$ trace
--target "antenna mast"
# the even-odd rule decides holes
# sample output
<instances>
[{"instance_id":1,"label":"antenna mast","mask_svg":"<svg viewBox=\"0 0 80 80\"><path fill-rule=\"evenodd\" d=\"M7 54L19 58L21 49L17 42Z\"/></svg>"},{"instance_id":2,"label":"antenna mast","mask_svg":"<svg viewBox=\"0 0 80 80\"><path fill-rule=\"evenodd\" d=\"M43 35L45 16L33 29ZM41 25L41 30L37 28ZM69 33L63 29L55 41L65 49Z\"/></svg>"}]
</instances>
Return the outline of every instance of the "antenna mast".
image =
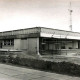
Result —
<instances>
[{"instance_id":1,"label":"antenna mast","mask_svg":"<svg viewBox=\"0 0 80 80\"><path fill-rule=\"evenodd\" d=\"M72 14L73 10L71 8L72 5L70 1L70 10L69 8L70 16L70 24L69 28L70 26L70 31L72 31Z\"/></svg>"}]
</instances>

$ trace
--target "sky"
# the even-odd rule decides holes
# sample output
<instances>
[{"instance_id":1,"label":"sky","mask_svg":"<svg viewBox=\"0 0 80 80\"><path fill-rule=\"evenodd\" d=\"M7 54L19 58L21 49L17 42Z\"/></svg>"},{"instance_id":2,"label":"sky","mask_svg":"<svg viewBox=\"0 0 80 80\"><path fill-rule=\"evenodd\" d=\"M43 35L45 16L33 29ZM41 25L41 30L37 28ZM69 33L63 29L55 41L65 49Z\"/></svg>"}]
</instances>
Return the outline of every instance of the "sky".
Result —
<instances>
[{"instance_id":1,"label":"sky","mask_svg":"<svg viewBox=\"0 0 80 80\"><path fill-rule=\"evenodd\" d=\"M70 21L70 17L69 13L70 5L70 1L71 1L72 5L72 7L71 7L73 11L72 16L72 30L76 32L80 32L80 0L5 0L0 0L0 32L5 31L20 29L28 28L37 27L45 27L50 28L64 30L68 30L69 32L70 28L69 29Z\"/></svg>"}]
</instances>

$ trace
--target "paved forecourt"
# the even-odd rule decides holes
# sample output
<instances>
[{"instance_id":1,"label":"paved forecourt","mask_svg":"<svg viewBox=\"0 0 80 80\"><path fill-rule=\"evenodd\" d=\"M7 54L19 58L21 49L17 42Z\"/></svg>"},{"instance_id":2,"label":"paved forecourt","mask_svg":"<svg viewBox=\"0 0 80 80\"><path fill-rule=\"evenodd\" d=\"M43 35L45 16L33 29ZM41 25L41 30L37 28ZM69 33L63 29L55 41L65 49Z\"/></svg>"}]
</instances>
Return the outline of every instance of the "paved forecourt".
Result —
<instances>
[{"instance_id":1,"label":"paved forecourt","mask_svg":"<svg viewBox=\"0 0 80 80\"><path fill-rule=\"evenodd\" d=\"M76 77L70 76L59 74L47 72L37 70L25 68L12 66L11 65L1 64L0 62L0 80L80 80L80 77Z\"/></svg>"}]
</instances>

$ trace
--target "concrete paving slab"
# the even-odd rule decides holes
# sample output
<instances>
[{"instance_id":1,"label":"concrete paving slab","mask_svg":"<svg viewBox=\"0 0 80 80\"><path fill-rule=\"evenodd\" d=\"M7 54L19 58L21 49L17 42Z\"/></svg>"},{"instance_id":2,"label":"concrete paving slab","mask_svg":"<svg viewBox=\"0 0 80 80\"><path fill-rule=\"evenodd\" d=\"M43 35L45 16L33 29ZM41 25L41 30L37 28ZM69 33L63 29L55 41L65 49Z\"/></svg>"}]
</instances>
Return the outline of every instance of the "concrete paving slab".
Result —
<instances>
[{"instance_id":1,"label":"concrete paving slab","mask_svg":"<svg viewBox=\"0 0 80 80\"><path fill-rule=\"evenodd\" d=\"M56 80L58 79L54 79L47 77L38 77L40 78L30 79L31 80Z\"/></svg>"},{"instance_id":2,"label":"concrete paving slab","mask_svg":"<svg viewBox=\"0 0 80 80\"><path fill-rule=\"evenodd\" d=\"M7 69L1 69L0 67L0 73L3 74L10 76L19 75L20 74L24 74L17 71L16 71L12 70L14 71Z\"/></svg>"},{"instance_id":3,"label":"concrete paving slab","mask_svg":"<svg viewBox=\"0 0 80 80\"><path fill-rule=\"evenodd\" d=\"M78 77L71 76L67 75L59 74L53 73L48 75L45 77L49 77L54 79L65 80L80 80L80 78Z\"/></svg>"},{"instance_id":4,"label":"concrete paving slab","mask_svg":"<svg viewBox=\"0 0 80 80\"><path fill-rule=\"evenodd\" d=\"M0 73L0 80L22 80L20 79L16 78L6 75Z\"/></svg>"},{"instance_id":5,"label":"concrete paving slab","mask_svg":"<svg viewBox=\"0 0 80 80\"><path fill-rule=\"evenodd\" d=\"M76 77L65 75L54 73L46 72L32 69L18 67L4 64L0 64L0 80L80 80L80 77Z\"/></svg>"},{"instance_id":6,"label":"concrete paving slab","mask_svg":"<svg viewBox=\"0 0 80 80\"><path fill-rule=\"evenodd\" d=\"M22 75L17 75L13 77L21 79L24 80L25 80L28 79L26 80L35 79L41 77L41 76L34 75L30 74L20 74Z\"/></svg>"},{"instance_id":7,"label":"concrete paving slab","mask_svg":"<svg viewBox=\"0 0 80 80\"><path fill-rule=\"evenodd\" d=\"M40 73L39 72L38 70L28 69L30 68L26 68L20 67L22 68L15 66L16 67L9 65L5 65L5 68L9 70L12 70L17 71L21 73L26 73L30 74L28 73L34 74L35 72L38 73L36 72ZM0 68L2 69L3 68L4 70L4 64L0 64ZM25 69L26 69L26 70L25 71ZM32 72L32 70L33 70L33 71Z\"/></svg>"}]
</instances>

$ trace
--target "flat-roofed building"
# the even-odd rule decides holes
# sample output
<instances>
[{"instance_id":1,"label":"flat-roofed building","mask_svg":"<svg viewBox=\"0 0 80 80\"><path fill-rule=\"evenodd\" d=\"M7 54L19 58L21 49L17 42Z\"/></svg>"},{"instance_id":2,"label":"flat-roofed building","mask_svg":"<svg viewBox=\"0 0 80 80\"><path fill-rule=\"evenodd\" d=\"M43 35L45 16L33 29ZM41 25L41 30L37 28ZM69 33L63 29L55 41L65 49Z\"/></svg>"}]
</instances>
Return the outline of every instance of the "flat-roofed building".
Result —
<instances>
[{"instance_id":1,"label":"flat-roofed building","mask_svg":"<svg viewBox=\"0 0 80 80\"><path fill-rule=\"evenodd\" d=\"M15 30L10 31L0 32L0 51L2 48L2 50L4 49L13 50L11 49L16 50L23 51L27 54L37 55L42 54L64 54L64 55L72 53L80 53L80 33L76 32L68 31L61 30L48 28L40 27L35 27L33 28L29 28L25 29Z\"/></svg>"}]
</instances>

